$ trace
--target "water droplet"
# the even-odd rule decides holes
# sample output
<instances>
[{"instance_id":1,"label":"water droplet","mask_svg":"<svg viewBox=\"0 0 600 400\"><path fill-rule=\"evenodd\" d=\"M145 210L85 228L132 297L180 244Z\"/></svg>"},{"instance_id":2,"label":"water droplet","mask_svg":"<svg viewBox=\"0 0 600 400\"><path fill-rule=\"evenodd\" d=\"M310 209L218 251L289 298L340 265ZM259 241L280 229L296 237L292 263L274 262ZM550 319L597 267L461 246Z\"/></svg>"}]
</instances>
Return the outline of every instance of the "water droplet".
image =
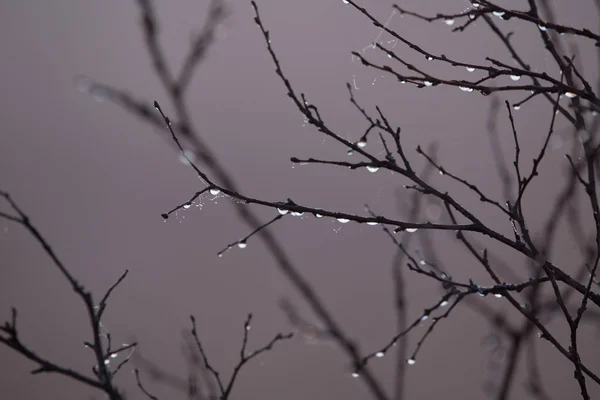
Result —
<instances>
[{"instance_id":1,"label":"water droplet","mask_svg":"<svg viewBox=\"0 0 600 400\"><path fill-rule=\"evenodd\" d=\"M504 11L493 11L493 15L494 15L498 17L502 17L505 13Z\"/></svg>"},{"instance_id":2,"label":"water droplet","mask_svg":"<svg viewBox=\"0 0 600 400\"><path fill-rule=\"evenodd\" d=\"M209 191L210 194L214 196L218 195L220 192L220 190L216 188L211 188Z\"/></svg>"},{"instance_id":3,"label":"water droplet","mask_svg":"<svg viewBox=\"0 0 600 400\"><path fill-rule=\"evenodd\" d=\"M305 213L303 212L291 212L291 215L294 216L301 216Z\"/></svg>"},{"instance_id":4,"label":"water droplet","mask_svg":"<svg viewBox=\"0 0 600 400\"><path fill-rule=\"evenodd\" d=\"M251 328L251 327L248 323L245 327L245 328L248 332Z\"/></svg>"},{"instance_id":5,"label":"water droplet","mask_svg":"<svg viewBox=\"0 0 600 400\"><path fill-rule=\"evenodd\" d=\"M191 203L185 203L183 206L184 209L189 209L191 207Z\"/></svg>"},{"instance_id":6,"label":"water droplet","mask_svg":"<svg viewBox=\"0 0 600 400\"><path fill-rule=\"evenodd\" d=\"M452 18L446 18L448 19L444 19L446 20L444 21L446 25L451 26L454 24L455 20Z\"/></svg>"},{"instance_id":7,"label":"water droplet","mask_svg":"<svg viewBox=\"0 0 600 400\"><path fill-rule=\"evenodd\" d=\"M434 58L428 55L424 57L429 61L432 61L433 59Z\"/></svg>"},{"instance_id":8,"label":"water droplet","mask_svg":"<svg viewBox=\"0 0 600 400\"><path fill-rule=\"evenodd\" d=\"M192 163L195 162L195 154L193 151L189 150L186 150L182 153L180 153L179 158L180 162L186 165L189 165L189 160L188 162L189 159Z\"/></svg>"},{"instance_id":9,"label":"water droplet","mask_svg":"<svg viewBox=\"0 0 600 400\"><path fill-rule=\"evenodd\" d=\"M420 320L421 322L425 321L429 318L428 315L423 315Z\"/></svg>"},{"instance_id":10,"label":"water droplet","mask_svg":"<svg viewBox=\"0 0 600 400\"><path fill-rule=\"evenodd\" d=\"M478 292L478 294L481 298L482 297L486 296L486 294L482 292Z\"/></svg>"},{"instance_id":11,"label":"water droplet","mask_svg":"<svg viewBox=\"0 0 600 400\"><path fill-rule=\"evenodd\" d=\"M351 220L344 218L337 218L337 221L343 224L345 224L349 222Z\"/></svg>"},{"instance_id":12,"label":"water droplet","mask_svg":"<svg viewBox=\"0 0 600 400\"><path fill-rule=\"evenodd\" d=\"M118 356L118 353L112 353L110 357L114 359L115 358Z\"/></svg>"},{"instance_id":13,"label":"water droplet","mask_svg":"<svg viewBox=\"0 0 600 400\"><path fill-rule=\"evenodd\" d=\"M519 75L510 75L511 80L516 81L520 80L521 76Z\"/></svg>"},{"instance_id":14,"label":"water droplet","mask_svg":"<svg viewBox=\"0 0 600 400\"><path fill-rule=\"evenodd\" d=\"M351 149L350 148L347 152L347 155L350 156L354 154L354 151Z\"/></svg>"},{"instance_id":15,"label":"water droplet","mask_svg":"<svg viewBox=\"0 0 600 400\"><path fill-rule=\"evenodd\" d=\"M548 30L547 26L540 24L539 23L538 27L541 31L545 31L544 32Z\"/></svg>"},{"instance_id":16,"label":"water droplet","mask_svg":"<svg viewBox=\"0 0 600 400\"><path fill-rule=\"evenodd\" d=\"M323 218L323 215L318 213L313 214L316 216L314 217L321 219L319 218Z\"/></svg>"},{"instance_id":17,"label":"water droplet","mask_svg":"<svg viewBox=\"0 0 600 400\"><path fill-rule=\"evenodd\" d=\"M470 13L469 16L470 19L473 20L477 17L476 16L475 13Z\"/></svg>"},{"instance_id":18,"label":"water droplet","mask_svg":"<svg viewBox=\"0 0 600 400\"><path fill-rule=\"evenodd\" d=\"M367 166L366 168L369 172L374 173L378 171L379 169L379 167L371 166Z\"/></svg>"},{"instance_id":19,"label":"water droplet","mask_svg":"<svg viewBox=\"0 0 600 400\"><path fill-rule=\"evenodd\" d=\"M94 87L93 85L90 89L90 92L94 100L100 103L101 103L105 101L107 97L107 93L105 89L98 87Z\"/></svg>"},{"instance_id":20,"label":"water droplet","mask_svg":"<svg viewBox=\"0 0 600 400\"><path fill-rule=\"evenodd\" d=\"M371 226L375 226L379 225L379 223L374 221L370 221L366 223L367 225Z\"/></svg>"},{"instance_id":21,"label":"water droplet","mask_svg":"<svg viewBox=\"0 0 600 400\"><path fill-rule=\"evenodd\" d=\"M577 95L574 93L570 92L566 92L565 95L568 98L575 98Z\"/></svg>"},{"instance_id":22,"label":"water droplet","mask_svg":"<svg viewBox=\"0 0 600 400\"><path fill-rule=\"evenodd\" d=\"M416 360L412 358L411 358L407 360L407 364L409 365L413 365L416 364Z\"/></svg>"},{"instance_id":23,"label":"water droplet","mask_svg":"<svg viewBox=\"0 0 600 400\"><path fill-rule=\"evenodd\" d=\"M514 106L513 104L513 109L516 110L520 110L521 106L519 104L515 104Z\"/></svg>"},{"instance_id":24,"label":"water droplet","mask_svg":"<svg viewBox=\"0 0 600 400\"><path fill-rule=\"evenodd\" d=\"M419 229L417 228L407 228L405 231L409 233L413 233L417 231Z\"/></svg>"},{"instance_id":25,"label":"water droplet","mask_svg":"<svg viewBox=\"0 0 600 400\"><path fill-rule=\"evenodd\" d=\"M75 84L78 90L82 93L90 93L90 92L93 87L93 81L89 78L85 76L78 76L75 80Z\"/></svg>"},{"instance_id":26,"label":"water droplet","mask_svg":"<svg viewBox=\"0 0 600 400\"><path fill-rule=\"evenodd\" d=\"M247 243L245 241L242 241L238 242L238 247L241 249L245 249L247 247Z\"/></svg>"},{"instance_id":27,"label":"water droplet","mask_svg":"<svg viewBox=\"0 0 600 400\"><path fill-rule=\"evenodd\" d=\"M392 57L393 59L393 57L392 53L388 53L387 56L387 57L391 59Z\"/></svg>"},{"instance_id":28,"label":"water droplet","mask_svg":"<svg viewBox=\"0 0 600 400\"><path fill-rule=\"evenodd\" d=\"M445 300L440 303L440 307L445 307L449 304L448 301Z\"/></svg>"},{"instance_id":29,"label":"water droplet","mask_svg":"<svg viewBox=\"0 0 600 400\"><path fill-rule=\"evenodd\" d=\"M361 140L356 143L359 148L362 148L366 147L367 143L366 140L361 139Z\"/></svg>"},{"instance_id":30,"label":"water droplet","mask_svg":"<svg viewBox=\"0 0 600 400\"><path fill-rule=\"evenodd\" d=\"M475 8L477 8L481 5L476 1L472 1L472 6Z\"/></svg>"},{"instance_id":31,"label":"water droplet","mask_svg":"<svg viewBox=\"0 0 600 400\"><path fill-rule=\"evenodd\" d=\"M356 372L354 372L350 375L354 378L358 378L361 376Z\"/></svg>"},{"instance_id":32,"label":"water droplet","mask_svg":"<svg viewBox=\"0 0 600 400\"><path fill-rule=\"evenodd\" d=\"M474 89L469 87L459 86L460 90L464 92L473 92Z\"/></svg>"},{"instance_id":33,"label":"water droplet","mask_svg":"<svg viewBox=\"0 0 600 400\"><path fill-rule=\"evenodd\" d=\"M496 298L502 298L503 297L502 294L498 293L494 295Z\"/></svg>"},{"instance_id":34,"label":"water droplet","mask_svg":"<svg viewBox=\"0 0 600 400\"><path fill-rule=\"evenodd\" d=\"M426 80L422 83L424 83L424 85L429 87L433 85L434 84L430 81Z\"/></svg>"},{"instance_id":35,"label":"water droplet","mask_svg":"<svg viewBox=\"0 0 600 400\"><path fill-rule=\"evenodd\" d=\"M105 365L109 365L110 364L110 360L109 359L105 359L104 362Z\"/></svg>"},{"instance_id":36,"label":"water droplet","mask_svg":"<svg viewBox=\"0 0 600 400\"><path fill-rule=\"evenodd\" d=\"M278 213L281 215L286 215L289 211L289 210L278 208L277 209Z\"/></svg>"},{"instance_id":37,"label":"water droplet","mask_svg":"<svg viewBox=\"0 0 600 400\"><path fill-rule=\"evenodd\" d=\"M374 355L378 358L380 358L384 357L384 352L380 352L382 351L378 352Z\"/></svg>"},{"instance_id":38,"label":"water droplet","mask_svg":"<svg viewBox=\"0 0 600 400\"><path fill-rule=\"evenodd\" d=\"M473 67L466 67L466 70L469 72L474 72L475 70L475 68Z\"/></svg>"}]
</instances>

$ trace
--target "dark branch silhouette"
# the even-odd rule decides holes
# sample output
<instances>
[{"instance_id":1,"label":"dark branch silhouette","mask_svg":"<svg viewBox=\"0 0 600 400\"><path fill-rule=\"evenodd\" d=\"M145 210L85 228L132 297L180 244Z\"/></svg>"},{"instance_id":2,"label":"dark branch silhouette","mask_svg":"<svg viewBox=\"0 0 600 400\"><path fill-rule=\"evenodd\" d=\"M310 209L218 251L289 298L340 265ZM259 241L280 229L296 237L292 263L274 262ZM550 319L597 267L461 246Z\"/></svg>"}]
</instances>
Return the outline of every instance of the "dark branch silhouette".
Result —
<instances>
[{"instance_id":1,"label":"dark branch silhouette","mask_svg":"<svg viewBox=\"0 0 600 400\"><path fill-rule=\"evenodd\" d=\"M351 53L366 69L393 77L395 81L431 91L444 86L492 99L488 129L496 170L500 178L502 199L495 198L466 178L443 166L443 155L419 145L414 151L404 146L402 129L378 106L364 107L348 83L349 101L366 122L355 142L336 130L335 124L288 78L256 1L251 1L255 22L285 94L310 126L339 145L352 161L293 156L291 163L376 172L389 170L404 181L403 187L411 193L411 209L403 219L375 212L367 204L363 215L296 202L282 192L278 200L266 199L239 190L230 171L218 159L195 126L186 95L197 66L206 58L217 28L227 14L223 1L212 0L201 32L195 37L178 73L174 73L159 42L159 20L150 0L138 0L145 43L158 80L167 92L166 99L140 100L126 91L93 81L91 87L105 92L109 100L163 132L201 182L202 188L193 188L187 200L160 215L165 219L208 193L233 198L236 213L250 231L217 253L219 257L235 247L246 248L248 240L261 240L281 271L319 321L311 325L287 299L280 304L293 326L307 334L333 342L345 354L352 376L363 381L374 400L403 399L406 366L416 364L419 352L459 307L469 307L494 328L493 349L501 356L501 376L490 394L499 400L508 399L519 377L515 374L520 363L526 362L525 387L535 399L552 398L544 384L534 342L537 334L570 364L582 399L590 399L590 385L600 385L600 378L585 358L580 327L585 323L597 323L600 303L600 285L596 275L600 261L600 208L597 188L600 141L595 133L600 125L600 77L594 82L576 62L576 51L565 47L563 36L577 38L600 54L600 35L586 28L561 24L548 0L527 0L527 10L509 9L488 0L474 0L466 11L428 16L394 5L395 11L428 23L442 21L459 35L478 21L483 22L511 55L507 61L484 55L479 63L465 63L450 54L437 54L403 36L354 0L343 0L344 4L404 47L401 51L376 38L371 47L387 57L387 65L356 51ZM317 218L379 227L373 234L383 233L397 252L392 271L397 328L383 344L365 352L343 327L287 254L282 241L273 231L284 217L311 214ZM68 272L45 240L8 194L0 191L17 215L0 213L0 217L21 224L38 241L83 302L90 318L93 340L87 344L95 354L94 377L89 377L45 359L19 341L16 310L1 329L0 341L37 364L34 373L55 372L104 391L111 400L123 398L112 382L113 375L129 360L129 356L112 372L106 361L122 352L132 354L135 344L111 350L110 335L104 341L100 321L112 292L128 273L123 274L96 306L91 295ZM278 334L264 346L248 353L247 345L251 314L245 322L239 360L229 380L224 380L210 361L200 339L193 316L191 334L199 357L191 359L190 365L204 374L201 384L193 373L186 381L145 363L154 380L185 390L190 398L228 400L242 366L291 335ZM524 200L532 196L532 184L549 162L547 155L559 121L566 121L580 141L565 156L565 176L554 198L552 192L540 195L553 206L545 221L529 219ZM505 33L500 24L509 18L534 27L540 44L550 55L554 73L532 69L512 43L513 32ZM516 111L536 97L547 101L547 119L538 123L541 144L529 166L521 147L521 118ZM456 244L465 250L486 278L453 279L453 266L440 256L429 235L434 232L453 235ZM431 280L441 289L417 316L409 317L404 290L408 272ZM560 265L554 251L560 220L566 220L583 259ZM371 361L397 350L394 393L391 397L369 365ZM465 193L479 201L480 206L499 212L503 225L485 222L479 210L458 199ZM501 152L497 119L507 119L514 151L510 157ZM422 217L421 201L432 198L445 212L439 223ZM448 67L443 77L409 61L410 54ZM431 181L430 172L436 171L454 186L449 191ZM428 324L412 349L407 348L406 337L424 324ZM253 205L271 209L274 216L266 222L257 217ZM566 343L548 321L558 319L569 334ZM483 300L488 296L499 299L510 311L501 311ZM136 368L136 383L145 397L158 400L143 384ZM517 254L526 262L519 269L504 259ZM451 77L460 68L473 74L470 80ZM521 100L512 104L499 98L515 92ZM425 160L425 169L419 173L414 158ZM579 207L578 196L585 196L589 208ZM411 238L419 236L421 250L415 250ZM162 105L168 103L174 111L169 116ZM487 250L491 243L503 253ZM584 232L593 227L593 238Z\"/></svg>"}]
</instances>

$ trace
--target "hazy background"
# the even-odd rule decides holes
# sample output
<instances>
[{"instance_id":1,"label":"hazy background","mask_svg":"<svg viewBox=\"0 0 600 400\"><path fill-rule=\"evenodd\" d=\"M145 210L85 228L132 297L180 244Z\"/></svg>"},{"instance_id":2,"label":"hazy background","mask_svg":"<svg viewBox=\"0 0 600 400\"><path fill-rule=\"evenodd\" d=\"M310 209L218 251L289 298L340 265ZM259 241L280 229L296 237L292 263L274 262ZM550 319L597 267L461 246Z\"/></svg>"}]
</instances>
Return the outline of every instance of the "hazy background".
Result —
<instances>
[{"instance_id":1,"label":"hazy background","mask_svg":"<svg viewBox=\"0 0 600 400\"><path fill-rule=\"evenodd\" d=\"M79 91L76 77L82 75L124 89L147 102L158 100L168 112L172 110L149 62L139 23L139 11L134 1L6 0L0 4L0 119L0 187L12 194L77 278L98 296L127 268L131 273L112 297L103 321L116 343L138 341L140 355L185 378L186 364L181 349L183 331L189 328L189 314L197 316L200 335L212 362L227 378L237 360L245 315L254 312L250 343L253 348L292 328L276 303L284 296L302 305L259 240L250 240L246 250L233 249L220 260L216 252L249 232L236 218L230 200L208 196L164 222L160 214L187 200L201 185L159 132L105 100ZM366 202L376 211L399 219L410 194L401 189L407 181L390 173L319 166L291 166L290 156L351 160L344 148L305 125L276 75L248 1L235 0L205 63L198 68L188 97L197 127L247 195L277 201L290 197L301 204L361 214ZM283 67L295 88L320 108L321 115L340 135L357 141L367 125L349 103L345 82L354 83L358 100L372 111L377 103L402 130L406 149L437 142L441 164L502 200L486 128L490 98L452 88L417 89L367 69L349 55L354 49L377 61L388 60L367 46L378 37L378 29L340 0L258 0L262 14ZM286 217L273 227L292 260L312 283L337 318L366 353L378 349L396 332L390 275L395 248L380 229L306 217ZM82 344L91 337L82 305L37 243L20 226L0 220L0 317L9 318L11 305L18 308L22 340L50 360L91 374L93 356ZM498 380L502 358L487 347L490 325L466 307L459 307L430 337L407 375L406 398L477 399ZM364 399L369 395L359 379L351 379L345 356L327 343L309 343L299 337L276 347L242 371L233 397L257 399ZM391 0L361 1L390 26L433 53L482 64L486 55L512 63L496 37L480 22L460 35L441 22L430 24L391 12ZM13 351L0 346L0 389L6 399L76 399L102 395L59 375L28 375L34 366ZM191 33L201 28L208 0L155 1L161 28L161 42L175 71L189 48ZM556 193L572 138L566 122L560 117L550 153L524 205L533 224L539 229ZM549 125L550 106L539 97L514 114L522 142L523 166L528 169ZM571 365L544 341L539 341L544 383L557 398L574 398L578 392ZM483 277L479 267L449 233L435 233L434 242L447 270L456 278ZM501 26L516 30L515 43L534 67L556 75L556 68L543 48L536 28L510 21ZM438 300L441 288L426 279L408 275L409 321ZM554 1L561 22L597 30L596 12L592 1ZM480 205L476 197L457 189L456 196L497 230L510 234L510 225L502 216ZM466 71L428 62L399 43L394 51L432 72L459 79L472 77ZM426 13L461 12L469 5L466 1L402 1L402 6ZM600 366L596 327L586 326L581 338L585 363L597 371ZM132 399L144 398L136 388L129 364L116 380ZM380 378L390 387L394 356L371 361ZM592 43L577 59L593 82L597 68ZM557 265L574 259L574 246L566 232L556 252ZM510 156L512 139L504 109L498 125L504 151ZM149 389L159 396L174 398L171 390L143 375ZM524 375L516 376L513 398L525 398ZM425 330L426 324L411 334L409 353ZM440 211L427 202L429 213L421 219L434 221ZM522 270L521 258L509 254L506 259ZM409 157L421 169L423 161L411 150ZM374 139L366 148L378 153L381 147ZM525 0L501 3L524 9ZM449 189L456 188L435 175L434 181ZM270 210L256 209L266 220L275 214ZM503 301L490 297L480 300L498 305ZM557 327L558 336L565 345L567 336ZM591 382L591 394L600 394Z\"/></svg>"}]
</instances>

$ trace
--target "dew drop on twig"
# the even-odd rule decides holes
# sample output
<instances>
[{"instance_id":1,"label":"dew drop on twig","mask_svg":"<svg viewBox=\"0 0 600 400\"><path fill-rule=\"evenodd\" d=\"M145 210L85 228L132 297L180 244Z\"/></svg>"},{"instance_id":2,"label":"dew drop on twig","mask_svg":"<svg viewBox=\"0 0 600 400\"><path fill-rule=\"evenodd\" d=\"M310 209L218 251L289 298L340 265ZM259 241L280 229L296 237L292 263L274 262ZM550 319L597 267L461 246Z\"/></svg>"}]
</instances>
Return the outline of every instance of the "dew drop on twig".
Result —
<instances>
[{"instance_id":1,"label":"dew drop on twig","mask_svg":"<svg viewBox=\"0 0 600 400\"><path fill-rule=\"evenodd\" d=\"M91 86L90 93L93 99L98 102L101 103L105 101L107 97L107 93L105 89L98 87Z\"/></svg>"},{"instance_id":2,"label":"dew drop on twig","mask_svg":"<svg viewBox=\"0 0 600 400\"><path fill-rule=\"evenodd\" d=\"M80 92L83 93L90 93L90 92L93 87L93 81L89 78L85 76L78 76L75 80L75 85Z\"/></svg>"},{"instance_id":3,"label":"dew drop on twig","mask_svg":"<svg viewBox=\"0 0 600 400\"><path fill-rule=\"evenodd\" d=\"M188 166L191 160L192 163L195 162L195 153L191 150L184 150L184 152L179 154L179 158L180 162Z\"/></svg>"}]
</instances>

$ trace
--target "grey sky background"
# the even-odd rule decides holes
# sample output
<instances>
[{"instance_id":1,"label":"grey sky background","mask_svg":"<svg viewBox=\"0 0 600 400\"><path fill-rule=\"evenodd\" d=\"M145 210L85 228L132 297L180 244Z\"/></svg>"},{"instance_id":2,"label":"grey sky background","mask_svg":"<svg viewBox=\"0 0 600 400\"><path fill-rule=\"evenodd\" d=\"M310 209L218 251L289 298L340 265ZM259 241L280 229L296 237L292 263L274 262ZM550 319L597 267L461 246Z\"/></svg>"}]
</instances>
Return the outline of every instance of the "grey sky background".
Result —
<instances>
[{"instance_id":1,"label":"grey sky background","mask_svg":"<svg viewBox=\"0 0 600 400\"><path fill-rule=\"evenodd\" d=\"M182 350L182 332L190 327L189 315L194 313L208 356L226 377L237 361L245 315L252 311L251 347L264 344L277 333L293 330L277 304L285 296L306 310L259 240L251 240L245 250L233 249L219 260L217 252L249 231L235 216L229 198L207 196L165 222L160 216L201 188L195 174L179 160L165 131L156 130L100 97L79 92L77 77L82 75L127 91L149 103L157 99L168 113L172 110L148 59L135 1L7 0L0 4L0 112L3 128L0 138L0 185L23 207L74 275L93 293L103 293L126 268L131 273L112 297L104 322L116 342L140 342L140 355L185 378L186 366ZM198 129L243 190L253 197L284 201L287 197L311 206L362 214L365 202L380 213L400 217L410 194L401 188L408 181L388 173L310 165L292 167L289 157L347 159L346 150L305 124L276 75L248 1L228 1L230 12L206 61L197 70L188 98ZM379 62L386 59L367 46L378 37L378 29L340 0L259 0L259 5L284 69L297 91L306 93L332 127L349 139L358 140L367 125L348 100L345 82L355 83L357 99L372 110L376 103L401 127L406 149L437 142L441 164L498 197L502 196L486 128L491 98L453 88L416 89L365 68L349 55L354 49ZM338 319L366 353L381 347L395 332L391 275L394 247L380 229L306 217L286 217L272 228L290 255ZM19 309L21 338L42 354L63 365L91 373L93 358L82 342L90 337L84 309L37 243L19 226L0 220L0 317L8 319L11 305ZM429 338L407 376L406 399L445 398L484 399L483 387L498 378L485 338L492 333L486 321L465 307L459 307ZM311 343L299 337L281 344L244 369L237 384L235 398L362 399L369 395L359 380L351 378L345 357L329 343ZM444 23L430 24L391 12L391 0L363 0L363 4L394 29L432 52L482 64L485 56L510 61L498 40L481 23L454 35ZM28 374L34 366L10 350L0 346L0 390L9 399L83 399L101 395L60 376ZM155 1L161 28L161 40L173 68L177 70L190 44L190 33L201 28L208 0ZM574 141L566 121L559 119L551 151L525 204L530 219L542 227L564 169L564 156ZM536 99L515 113L526 167L543 141L552 109L543 99ZM538 343L544 383L557 398L572 398L578 391L570 364L545 342ZM485 277L451 234L435 233L432 238L445 267L457 278ZM511 21L504 26L516 30L515 41L535 68L557 75L535 28ZM441 289L425 279L408 274L409 321L438 300ZM591 1L554 1L561 22L597 30L597 15ZM403 1L402 6L430 14L464 11L467 1ZM469 194L456 189L457 196L501 232L510 233L510 224ZM585 326L581 340L587 365L598 371L597 327ZM394 49L432 72L467 79L467 72L428 62L399 44ZM577 257L571 236L565 231L556 252L557 263L570 263ZM596 76L596 54L588 42L577 60L589 77ZM144 398L135 386L130 364L117 380L131 399ZM371 362L381 379L390 388L394 356ZM497 124L506 154L512 154L509 126L504 109ZM143 375L149 388L158 396L173 396L173 391ZM522 268L523 260L490 244L506 260ZM522 374L514 384L514 398L525 398ZM426 324L410 336L409 353L426 328ZM426 218L436 219L438 205L426 203ZM449 190L457 188L436 175L433 180ZM523 9L526 2L514 0L501 3ZM502 308L502 301L492 297L480 300ZM273 216L272 210L257 209L265 220ZM566 344L567 337L558 324L552 324ZM422 160L412 151L409 157L421 168ZM374 140L366 149L382 147ZM600 390L590 385L596 397Z\"/></svg>"}]
</instances>

